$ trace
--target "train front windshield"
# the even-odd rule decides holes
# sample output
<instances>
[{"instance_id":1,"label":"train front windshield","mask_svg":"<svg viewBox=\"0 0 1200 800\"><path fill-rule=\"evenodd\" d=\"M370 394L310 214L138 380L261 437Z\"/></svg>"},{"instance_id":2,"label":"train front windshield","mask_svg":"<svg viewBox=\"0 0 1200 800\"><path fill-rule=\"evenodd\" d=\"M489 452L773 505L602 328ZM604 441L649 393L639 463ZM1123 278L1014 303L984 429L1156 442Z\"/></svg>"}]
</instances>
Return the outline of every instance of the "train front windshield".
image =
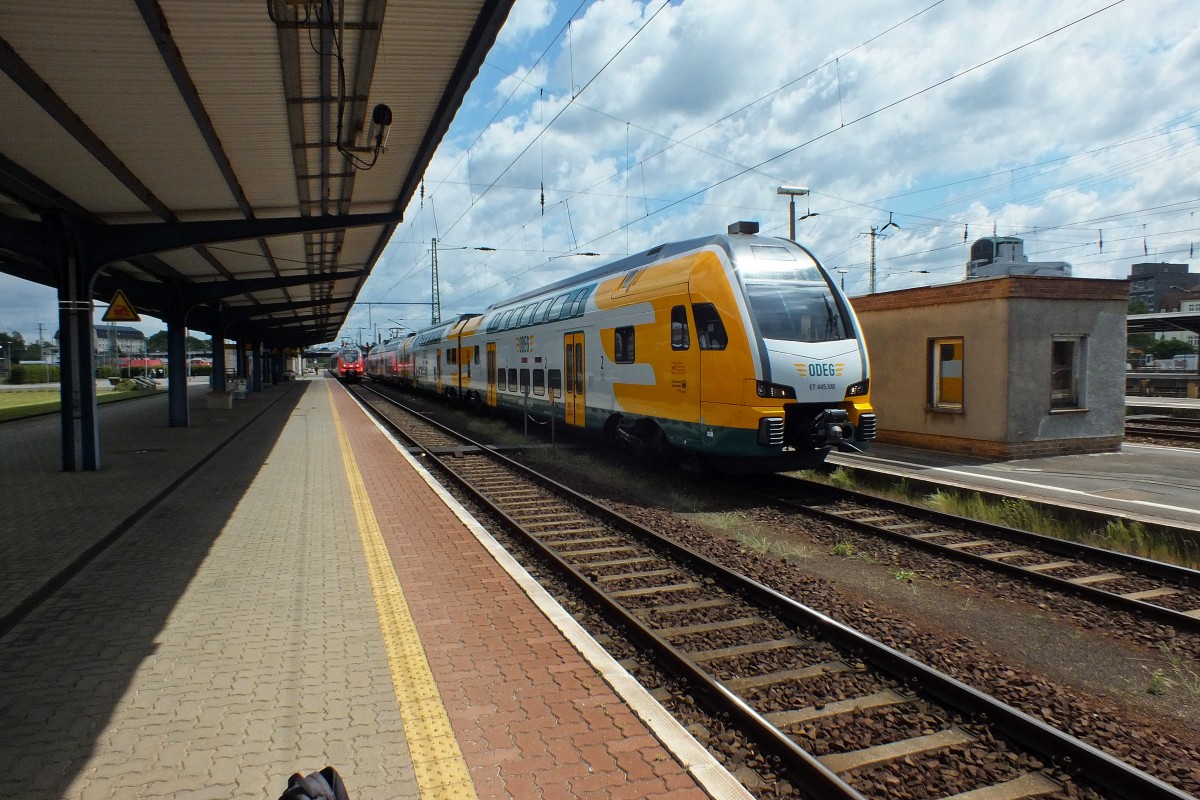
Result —
<instances>
[{"instance_id":1,"label":"train front windshield","mask_svg":"<svg viewBox=\"0 0 1200 800\"><path fill-rule=\"evenodd\" d=\"M738 270L746 290L751 310L763 338L769 339L813 343L848 339L852 337L841 308L822 271L805 251L770 245L752 245L752 258L739 258Z\"/></svg>"}]
</instances>

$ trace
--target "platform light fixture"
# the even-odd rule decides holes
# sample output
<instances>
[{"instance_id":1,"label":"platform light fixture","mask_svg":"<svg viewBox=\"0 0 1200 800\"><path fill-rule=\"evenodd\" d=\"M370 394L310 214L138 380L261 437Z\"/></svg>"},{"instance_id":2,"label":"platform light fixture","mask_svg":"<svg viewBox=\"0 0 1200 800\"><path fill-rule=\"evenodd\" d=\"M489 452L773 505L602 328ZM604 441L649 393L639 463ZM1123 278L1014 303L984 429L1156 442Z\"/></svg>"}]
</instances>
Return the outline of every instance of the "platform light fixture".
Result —
<instances>
[{"instance_id":1,"label":"platform light fixture","mask_svg":"<svg viewBox=\"0 0 1200 800\"><path fill-rule=\"evenodd\" d=\"M806 187L787 185L778 186L777 195L785 195L789 197L789 238L794 242L796 237L795 225L796 221L795 200L796 196L806 196L810 194L810 190Z\"/></svg>"}]
</instances>

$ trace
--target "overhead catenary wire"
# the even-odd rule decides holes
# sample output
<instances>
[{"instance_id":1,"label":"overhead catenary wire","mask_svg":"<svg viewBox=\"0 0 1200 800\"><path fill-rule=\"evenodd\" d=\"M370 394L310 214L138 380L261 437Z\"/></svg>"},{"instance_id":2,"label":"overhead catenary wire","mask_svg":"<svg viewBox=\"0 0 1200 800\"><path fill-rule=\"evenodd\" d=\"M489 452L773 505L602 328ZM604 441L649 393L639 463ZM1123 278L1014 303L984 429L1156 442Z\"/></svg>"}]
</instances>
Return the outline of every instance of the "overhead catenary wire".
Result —
<instances>
[{"instance_id":1,"label":"overhead catenary wire","mask_svg":"<svg viewBox=\"0 0 1200 800\"><path fill-rule=\"evenodd\" d=\"M706 191L721 185L737 177L745 171L717 181L708 181L706 187L683 197L673 197L654 198L654 192L645 190L645 184L653 174L652 170L647 169L646 161L650 157L642 155L641 157L626 158L622 170L617 170L616 174L623 172L628 173L635 169L639 171L639 175L643 181L643 202L640 209L641 215L628 215L627 219L616 218L620 224L614 226L612 230L596 235L594 231L575 230L579 233L588 233L592 235L582 237L577 244L577 248L587 247L602 241L605 237L625 228L627 233L630 226L639 224L657 215L668 213L670 208L682 205L705 205L720 206L725 204L706 202L702 197ZM1066 25L1058 27L1054 30L1031 39L1023 44L1008 50L968 69L963 70L949 77L925 87L919 91L908 94L904 97L887 104L883 105L868 113L847 121L847 128L855 123L919 95L958 77L961 77L978 68L1030 45L1035 42L1043 39L1104 11L1120 4L1119 2L1106 5ZM938 225L954 226L954 233L948 236L955 242L961 237L964 221L969 222L973 231L978 224L981 234L985 228L990 228L995 212L985 210L982 214L973 217L956 214L946 216L951 218L941 220L929 217L925 225L905 224L906 234L902 241L917 233L924 235L930 231L935 231ZM557 196L557 203L561 204L570 199L577 193L594 194L599 197L618 195L622 192L612 192L604 191L600 181L595 182L592 188L567 190L554 185L556 181L552 177L549 183L535 189L535 194L543 188L547 195L546 209L548 214L551 205ZM1157 154L1143 155L1128 161L1123 168L1128 172L1141 168L1141 164L1154 163L1156 159L1177 158L1181 157L1180 144L1168 144ZM1093 171L1094 177L1090 180L1112 180L1124 177L1116 166L1105 166L1107 172ZM1099 152L1120 146L1127 142L1118 142L1095 150L1087 150L1076 154L1065 156L1058 160L1064 161ZM752 169L758 168L763 174L770 171L761 168L788 154L785 152L748 166ZM1044 188L1040 188L1022 193L1018 192L1017 198L1018 202L1024 199L1045 195L1048 190ZM497 179L487 184L487 191L495 191L502 188L511 188L506 186L501 172ZM578 221L578 206L574 210L564 205L561 220L567 223L569 214ZM826 220L832 222L841 217L821 208L822 218L817 221L818 227ZM1015 185L1019 190L1024 177L1021 173L1022 167L1014 168L1017 181L1010 184L1005 184L1007 190ZM621 124L632 130L645 130L647 126L640 126L635 122L621 119ZM910 221L917 218L911 213L896 210L896 219ZM462 223L463 217L459 216L452 222L450 227L443 231L443 236L448 234ZM512 226L511 236L520 237L525 227L518 223ZM1069 225L1064 224L1057 226L1038 225L1037 229L1040 235L1055 227L1064 228ZM514 279L522 273L521 271L513 272L506 269L504 274L510 279ZM542 127L543 135L545 131L553 129L554 120ZM1111 247L1117 248L1117 233L1114 229ZM519 161L521 156L519 155L509 162L508 170ZM1097 233L1093 230L1088 233L1088 240L1094 242ZM588 105L576 100L573 106L586 109ZM1161 234L1152 227L1148 234L1151 238ZM1066 188L1076 185L1073 181L1065 181L1061 184ZM878 204L881 212L891 202L885 201ZM1174 132L1165 130L1154 136L1167 136ZM860 215L856 224L860 227L864 224ZM1006 229L1016 233L1016 228L1010 224ZM1109 242L1105 242L1105 255L1108 256ZM1108 228L1106 224L1104 238L1109 239ZM1179 130L1189 132L1193 128L1180 128ZM478 201L483 195L476 195L474 199ZM527 252L530 248L515 248ZM1121 213L1136 214L1135 210ZM590 217L589 223L594 223L595 219ZM477 169L474 179L479 179ZM1034 184L1030 181L1026 181L1030 187ZM560 108L558 116L561 116L563 109ZM568 222L567 228L575 227ZM858 203L859 208L867 204ZM881 263L887 259L881 256ZM626 178L626 187L629 177L627 173ZM1074 181L1078 181L1079 177L1074 177ZM1031 163L1030 167L1039 166ZM509 182L519 184L521 181ZM628 194L627 187L623 193ZM647 172L651 172L651 176L647 176ZM1084 224L1082 221L1074 224ZM595 248L599 249L613 249L611 248ZM564 199L563 194L569 195ZM643 20L643 27L647 20ZM738 169L744 170L745 166ZM806 143L800 143L801 147ZM587 109L593 111L597 109ZM797 148L792 148L791 152Z\"/></svg>"}]
</instances>

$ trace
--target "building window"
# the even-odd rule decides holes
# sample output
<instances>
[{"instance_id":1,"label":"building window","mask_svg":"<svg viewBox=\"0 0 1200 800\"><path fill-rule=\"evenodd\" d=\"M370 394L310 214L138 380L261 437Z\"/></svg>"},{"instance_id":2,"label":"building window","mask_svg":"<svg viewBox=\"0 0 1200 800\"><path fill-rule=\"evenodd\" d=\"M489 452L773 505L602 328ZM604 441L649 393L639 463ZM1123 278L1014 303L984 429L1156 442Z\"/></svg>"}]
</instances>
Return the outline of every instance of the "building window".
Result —
<instances>
[{"instance_id":1,"label":"building window","mask_svg":"<svg viewBox=\"0 0 1200 800\"><path fill-rule=\"evenodd\" d=\"M963 381L963 337L930 339L929 387L930 391L929 404L934 410L959 411L963 409L964 392Z\"/></svg>"},{"instance_id":2,"label":"building window","mask_svg":"<svg viewBox=\"0 0 1200 800\"><path fill-rule=\"evenodd\" d=\"M635 357L634 329L632 325L615 329L614 334L614 361L617 363L634 363Z\"/></svg>"},{"instance_id":3,"label":"building window","mask_svg":"<svg viewBox=\"0 0 1200 800\"><path fill-rule=\"evenodd\" d=\"M1054 336L1052 340L1051 363L1051 409L1065 409L1080 408L1084 406L1081 388L1081 378L1086 338L1082 336Z\"/></svg>"}]
</instances>

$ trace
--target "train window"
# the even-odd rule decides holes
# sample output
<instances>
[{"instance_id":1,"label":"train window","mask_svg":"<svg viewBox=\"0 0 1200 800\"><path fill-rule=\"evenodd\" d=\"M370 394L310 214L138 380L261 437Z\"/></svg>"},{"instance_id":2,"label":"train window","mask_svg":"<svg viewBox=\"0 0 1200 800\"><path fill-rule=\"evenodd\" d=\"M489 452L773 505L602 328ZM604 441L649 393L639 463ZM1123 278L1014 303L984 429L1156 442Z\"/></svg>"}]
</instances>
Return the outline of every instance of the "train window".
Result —
<instances>
[{"instance_id":1,"label":"train window","mask_svg":"<svg viewBox=\"0 0 1200 800\"><path fill-rule=\"evenodd\" d=\"M530 387L530 369L526 368L521 368L519 372L520 380L520 392L528 395Z\"/></svg>"},{"instance_id":2,"label":"train window","mask_svg":"<svg viewBox=\"0 0 1200 800\"><path fill-rule=\"evenodd\" d=\"M567 375L566 392L572 394L576 392L575 386L573 378L574 374L574 348L569 342L565 348L565 367Z\"/></svg>"},{"instance_id":3,"label":"train window","mask_svg":"<svg viewBox=\"0 0 1200 800\"><path fill-rule=\"evenodd\" d=\"M562 372L558 369L548 369L548 382L549 388L554 397L562 397Z\"/></svg>"},{"instance_id":4,"label":"train window","mask_svg":"<svg viewBox=\"0 0 1200 800\"><path fill-rule=\"evenodd\" d=\"M570 316L578 316L584 313L586 302L591 292L594 287L589 286L578 291L572 302Z\"/></svg>"},{"instance_id":5,"label":"train window","mask_svg":"<svg viewBox=\"0 0 1200 800\"><path fill-rule=\"evenodd\" d=\"M569 293L565 293L558 296L553 299L547 313L547 320L551 321L559 319L561 313L565 302L569 298Z\"/></svg>"},{"instance_id":6,"label":"train window","mask_svg":"<svg viewBox=\"0 0 1200 800\"><path fill-rule=\"evenodd\" d=\"M501 316L497 328L499 330L504 330L509 327L509 323L516 310L514 309L506 312Z\"/></svg>"},{"instance_id":7,"label":"train window","mask_svg":"<svg viewBox=\"0 0 1200 800\"><path fill-rule=\"evenodd\" d=\"M449 349L447 352L446 362L448 365L452 365L456 364L457 360L457 349Z\"/></svg>"},{"instance_id":8,"label":"train window","mask_svg":"<svg viewBox=\"0 0 1200 800\"><path fill-rule=\"evenodd\" d=\"M712 303L694 303L692 308L697 330L698 345L701 350L724 350L728 342L727 333L718 313Z\"/></svg>"},{"instance_id":9,"label":"train window","mask_svg":"<svg viewBox=\"0 0 1200 800\"><path fill-rule=\"evenodd\" d=\"M480 349L479 345L475 345L473 352L473 361L475 365L480 365Z\"/></svg>"},{"instance_id":10,"label":"train window","mask_svg":"<svg viewBox=\"0 0 1200 800\"><path fill-rule=\"evenodd\" d=\"M571 317L573 313L574 303L575 299L585 290L582 289L577 289L570 293L570 294L566 299L559 314L559 319L567 319Z\"/></svg>"},{"instance_id":11,"label":"train window","mask_svg":"<svg viewBox=\"0 0 1200 800\"><path fill-rule=\"evenodd\" d=\"M767 339L815 343L851 339L837 300L824 282L762 281L746 280L746 287L751 309L762 336Z\"/></svg>"},{"instance_id":12,"label":"train window","mask_svg":"<svg viewBox=\"0 0 1200 800\"><path fill-rule=\"evenodd\" d=\"M635 359L635 339L633 326L625 326L614 330L614 361L617 363L634 363Z\"/></svg>"},{"instance_id":13,"label":"train window","mask_svg":"<svg viewBox=\"0 0 1200 800\"><path fill-rule=\"evenodd\" d=\"M1084 407L1080 378L1085 355L1086 337L1080 336L1053 336L1051 346L1051 409L1075 409Z\"/></svg>"},{"instance_id":14,"label":"train window","mask_svg":"<svg viewBox=\"0 0 1200 800\"><path fill-rule=\"evenodd\" d=\"M755 259L785 261L795 261L796 259L792 252L783 246L773 245L752 245L751 249Z\"/></svg>"},{"instance_id":15,"label":"train window","mask_svg":"<svg viewBox=\"0 0 1200 800\"><path fill-rule=\"evenodd\" d=\"M963 337L948 338L932 339L929 344L929 404L932 409L947 411L962 411L964 398Z\"/></svg>"},{"instance_id":16,"label":"train window","mask_svg":"<svg viewBox=\"0 0 1200 800\"><path fill-rule=\"evenodd\" d=\"M671 346L673 350L688 350L690 346L690 334L685 305L673 306L671 313Z\"/></svg>"},{"instance_id":17,"label":"train window","mask_svg":"<svg viewBox=\"0 0 1200 800\"><path fill-rule=\"evenodd\" d=\"M545 396L545 372L542 368L534 370L532 375L533 381L533 394L539 396Z\"/></svg>"},{"instance_id":18,"label":"train window","mask_svg":"<svg viewBox=\"0 0 1200 800\"><path fill-rule=\"evenodd\" d=\"M510 391L517 391L518 387L517 378L517 370L511 367L508 371L508 382Z\"/></svg>"},{"instance_id":19,"label":"train window","mask_svg":"<svg viewBox=\"0 0 1200 800\"><path fill-rule=\"evenodd\" d=\"M532 321L535 325L545 321L546 312L551 302L551 299L547 299L540 302L537 306L532 317Z\"/></svg>"},{"instance_id":20,"label":"train window","mask_svg":"<svg viewBox=\"0 0 1200 800\"><path fill-rule=\"evenodd\" d=\"M507 379L506 381L507 371L502 368L496 371L496 379L497 389L501 391L507 391Z\"/></svg>"}]
</instances>

